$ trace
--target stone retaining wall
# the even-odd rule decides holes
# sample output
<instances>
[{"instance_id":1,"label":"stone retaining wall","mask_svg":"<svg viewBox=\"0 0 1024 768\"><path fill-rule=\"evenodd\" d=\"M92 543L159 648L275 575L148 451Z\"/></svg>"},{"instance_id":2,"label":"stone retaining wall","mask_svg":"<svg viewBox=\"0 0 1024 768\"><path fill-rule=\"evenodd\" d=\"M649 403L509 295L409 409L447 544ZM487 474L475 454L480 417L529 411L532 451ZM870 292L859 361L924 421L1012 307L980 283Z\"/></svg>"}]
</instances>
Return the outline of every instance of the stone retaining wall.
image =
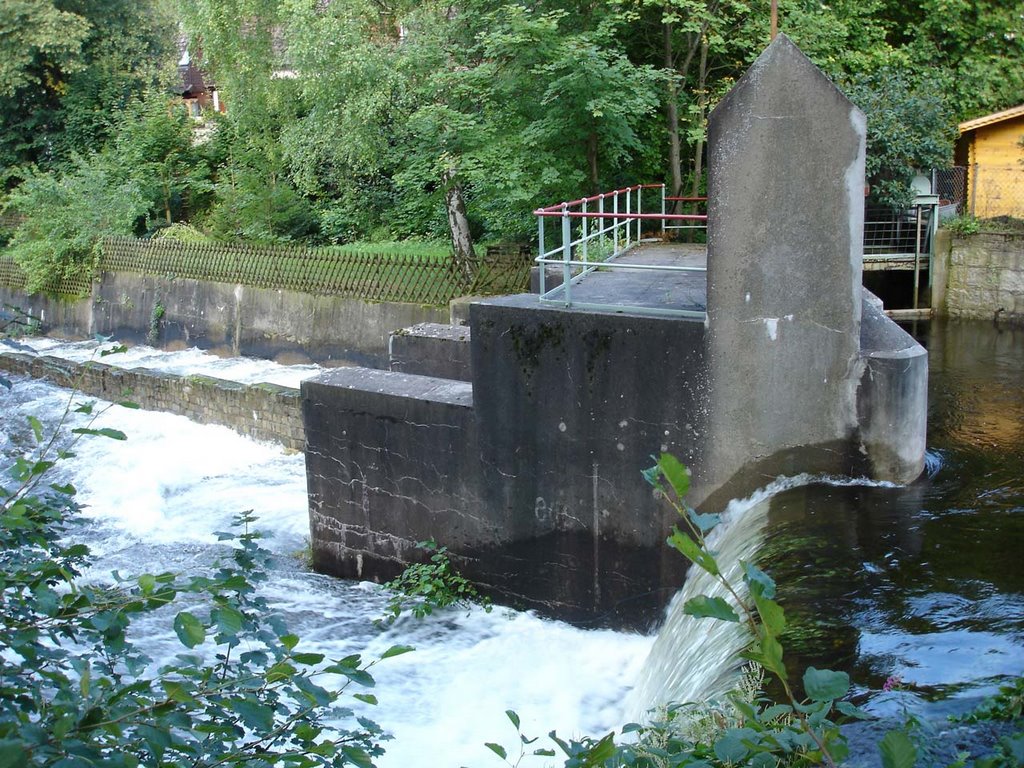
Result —
<instances>
[{"instance_id":1,"label":"stone retaining wall","mask_svg":"<svg viewBox=\"0 0 1024 768\"><path fill-rule=\"evenodd\" d=\"M960 317L1005 320L1024 323L1024 233L980 233L972 235L959 235L941 231L936 250L935 305L937 313Z\"/></svg>"},{"instance_id":2,"label":"stone retaining wall","mask_svg":"<svg viewBox=\"0 0 1024 768\"><path fill-rule=\"evenodd\" d=\"M185 416L196 422L226 426L241 434L255 439L278 442L288 449L298 451L305 447L300 393L298 389L265 383L248 385L200 375L183 376L141 368L123 369L100 362L77 363L54 357L5 352L0 354L0 369L12 374L47 380L56 385L114 402L128 400L146 409L164 411Z\"/></svg>"}]
</instances>

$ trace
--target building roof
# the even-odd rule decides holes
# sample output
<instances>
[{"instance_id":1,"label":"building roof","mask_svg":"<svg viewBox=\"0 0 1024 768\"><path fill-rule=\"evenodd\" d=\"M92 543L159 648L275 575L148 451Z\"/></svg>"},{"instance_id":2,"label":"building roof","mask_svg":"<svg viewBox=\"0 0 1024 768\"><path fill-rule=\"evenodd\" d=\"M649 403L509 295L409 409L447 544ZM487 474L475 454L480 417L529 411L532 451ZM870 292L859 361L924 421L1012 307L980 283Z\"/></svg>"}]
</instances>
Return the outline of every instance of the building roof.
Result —
<instances>
[{"instance_id":1,"label":"building roof","mask_svg":"<svg viewBox=\"0 0 1024 768\"><path fill-rule=\"evenodd\" d=\"M958 127L961 134L989 125L1001 122L1010 119L1018 117L1024 117L1024 104L1015 107L960 123Z\"/></svg>"}]
</instances>

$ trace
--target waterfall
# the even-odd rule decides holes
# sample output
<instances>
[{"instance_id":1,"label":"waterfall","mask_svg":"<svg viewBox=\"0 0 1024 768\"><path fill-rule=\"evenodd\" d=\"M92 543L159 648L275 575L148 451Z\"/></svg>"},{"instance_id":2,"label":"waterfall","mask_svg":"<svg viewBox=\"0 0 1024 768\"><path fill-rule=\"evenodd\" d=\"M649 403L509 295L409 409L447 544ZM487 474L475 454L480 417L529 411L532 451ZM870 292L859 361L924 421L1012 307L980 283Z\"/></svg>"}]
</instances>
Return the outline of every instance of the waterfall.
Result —
<instances>
[{"instance_id":1,"label":"waterfall","mask_svg":"<svg viewBox=\"0 0 1024 768\"><path fill-rule=\"evenodd\" d=\"M732 601L723 586L703 570L691 566L685 583L669 604L665 621L640 672L627 709L636 720L643 720L649 710L667 704L720 699L734 687L742 660L738 657L749 641L749 632L743 624L694 617L684 614L683 607L688 600L702 594ZM745 597L740 560L754 560L764 538L771 498L778 493L820 479L805 475L777 480L745 499L730 502L719 524L707 537L708 548L714 552L722 575Z\"/></svg>"}]
</instances>

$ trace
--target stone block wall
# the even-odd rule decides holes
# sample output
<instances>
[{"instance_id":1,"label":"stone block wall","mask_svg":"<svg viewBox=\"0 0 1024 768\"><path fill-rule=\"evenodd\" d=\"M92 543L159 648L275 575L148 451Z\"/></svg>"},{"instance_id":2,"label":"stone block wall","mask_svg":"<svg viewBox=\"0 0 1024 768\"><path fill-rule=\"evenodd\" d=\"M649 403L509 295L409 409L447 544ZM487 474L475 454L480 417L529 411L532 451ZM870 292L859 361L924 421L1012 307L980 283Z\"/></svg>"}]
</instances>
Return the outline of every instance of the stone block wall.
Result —
<instances>
[{"instance_id":1,"label":"stone block wall","mask_svg":"<svg viewBox=\"0 0 1024 768\"><path fill-rule=\"evenodd\" d=\"M946 250L940 249L937 258L939 269L945 268L944 296L936 296L937 310L951 316L1007 320L1024 324L1024 233L980 233L972 235L954 235L950 238Z\"/></svg>"},{"instance_id":2,"label":"stone block wall","mask_svg":"<svg viewBox=\"0 0 1024 768\"><path fill-rule=\"evenodd\" d=\"M100 362L77 363L48 356L37 356L11 352L0 354L0 369L12 374L47 380L58 386L74 389L86 395L115 402L129 400L148 410L159 410L185 416L199 423L223 425L251 438L276 442L291 450L302 450L305 442L299 389L264 383L249 385L203 376L182 376L140 368L122 369Z\"/></svg>"}]
</instances>

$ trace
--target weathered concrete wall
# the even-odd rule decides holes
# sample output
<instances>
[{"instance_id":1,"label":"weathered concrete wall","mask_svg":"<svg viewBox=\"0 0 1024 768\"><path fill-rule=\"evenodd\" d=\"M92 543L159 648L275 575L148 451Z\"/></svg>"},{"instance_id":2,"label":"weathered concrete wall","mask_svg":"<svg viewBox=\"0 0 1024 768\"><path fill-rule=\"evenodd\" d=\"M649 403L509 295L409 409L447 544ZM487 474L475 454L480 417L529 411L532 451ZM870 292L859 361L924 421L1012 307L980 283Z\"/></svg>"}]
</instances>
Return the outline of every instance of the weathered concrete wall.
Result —
<instances>
[{"instance_id":1,"label":"weathered concrete wall","mask_svg":"<svg viewBox=\"0 0 1024 768\"><path fill-rule=\"evenodd\" d=\"M940 231L935 257L936 277L933 287L933 303L937 313L957 317L993 319L1024 323L1024 233L980 233L972 235L961 235Z\"/></svg>"},{"instance_id":2,"label":"weathered concrete wall","mask_svg":"<svg viewBox=\"0 0 1024 768\"><path fill-rule=\"evenodd\" d=\"M470 330L469 326L434 323L422 323L411 327L399 329L391 334L389 347L390 355L390 370L407 373L465 381L471 381L470 352Z\"/></svg>"},{"instance_id":3,"label":"weathered concrete wall","mask_svg":"<svg viewBox=\"0 0 1024 768\"><path fill-rule=\"evenodd\" d=\"M415 542L432 537L449 547L462 572L500 598L567 617L643 626L681 582L686 562L662 545L676 517L654 495L640 473L661 450L701 467L707 410L702 322L633 316L605 316L537 304L534 295L491 299L472 305L473 383L356 368L333 370L303 384L314 567L338 575L385 580L417 557Z\"/></svg>"},{"instance_id":4,"label":"weathered concrete wall","mask_svg":"<svg viewBox=\"0 0 1024 768\"><path fill-rule=\"evenodd\" d=\"M858 424L856 397L860 341L863 204L866 121L863 114L783 35L778 35L709 116L708 201L708 315L712 390L715 394L713 464L718 481L725 482L756 460L767 476L804 471L842 471L851 464L846 445ZM803 449L818 445L837 449L811 453Z\"/></svg>"},{"instance_id":5,"label":"weathered concrete wall","mask_svg":"<svg viewBox=\"0 0 1024 768\"><path fill-rule=\"evenodd\" d=\"M0 368L12 374L48 380L59 386L75 389L85 394L115 402L129 400L146 409L163 411L185 416L200 423L223 425L251 438L277 442L292 450L302 450L305 442L299 389L264 383L249 385L203 376L182 376L140 368L123 369L99 362L77 363L53 357L4 352L0 356Z\"/></svg>"},{"instance_id":6,"label":"weathered concrete wall","mask_svg":"<svg viewBox=\"0 0 1024 768\"><path fill-rule=\"evenodd\" d=\"M92 336L92 314L89 300L70 300L40 295L29 296L0 285L0 305L16 307L32 315L39 323L44 332L53 331L68 338L87 338Z\"/></svg>"},{"instance_id":7,"label":"weathered concrete wall","mask_svg":"<svg viewBox=\"0 0 1024 768\"><path fill-rule=\"evenodd\" d=\"M43 320L46 330L67 337L88 337L98 333L126 341L164 345L182 343L221 353L283 359L289 362L344 362L386 367L389 335L396 329L424 322L446 322L447 309L410 304L365 302L357 300L184 279L169 279L132 273L103 273L94 285L91 298L75 302L62 302L41 296L28 296L0 292L3 301L22 307Z\"/></svg>"}]
</instances>

